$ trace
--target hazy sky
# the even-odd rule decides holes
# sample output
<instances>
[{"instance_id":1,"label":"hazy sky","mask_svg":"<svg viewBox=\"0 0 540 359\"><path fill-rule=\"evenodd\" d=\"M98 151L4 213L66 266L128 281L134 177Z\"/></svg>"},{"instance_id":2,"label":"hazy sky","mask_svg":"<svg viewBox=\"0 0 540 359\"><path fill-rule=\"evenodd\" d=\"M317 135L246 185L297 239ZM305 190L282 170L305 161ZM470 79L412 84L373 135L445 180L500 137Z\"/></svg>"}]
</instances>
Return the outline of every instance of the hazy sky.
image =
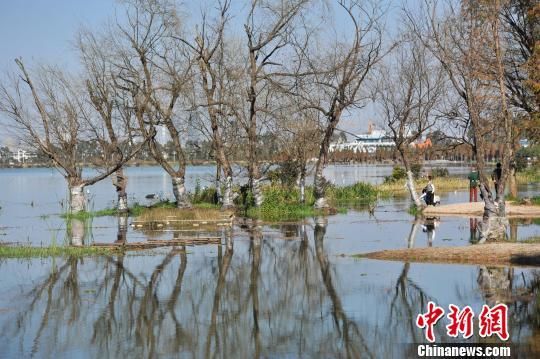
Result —
<instances>
[{"instance_id":1,"label":"hazy sky","mask_svg":"<svg viewBox=\"0 0 540 359\"><path fill-rule=\"evenodd\" d=\"M18 57L22 57L29 66L35 63L43 63L56 64L63 68L72 69L77 69L77 58L72 43L76 31L83 25L92 28L102 27L107 20L115 16L115 10L118 6L117 0L0 0L0 72L16 69L13 60ZM376 116L372 110L365 110L350 119L343 119L342 128L358 132L365 130L368 120ZM189 17L191 12L200 14L201 1L188 1L184 1L187 10L185 15ZM5 137L0 130L0 142L5 142ZM234 22L241 22L238 16ZM389 27L395 26L390 20ZM211 4L211 0L204 1ZM234 5L239 3L233 0Z\"/></svg>"}]
</instances>

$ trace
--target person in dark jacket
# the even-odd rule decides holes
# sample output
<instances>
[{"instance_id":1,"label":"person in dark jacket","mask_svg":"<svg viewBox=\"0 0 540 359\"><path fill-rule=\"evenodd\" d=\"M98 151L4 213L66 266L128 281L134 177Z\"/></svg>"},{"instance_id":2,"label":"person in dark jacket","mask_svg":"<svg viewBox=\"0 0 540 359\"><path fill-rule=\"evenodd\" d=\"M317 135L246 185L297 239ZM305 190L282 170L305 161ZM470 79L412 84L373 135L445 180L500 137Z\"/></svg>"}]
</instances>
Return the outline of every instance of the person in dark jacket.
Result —
<instances>
[{"instance_id":1,"label":"person in dark jacket","mask_svg":"<svg viewBox=\"0 0 540 359\"><path fill-rule=\"evenodd\" d=\"M499 185L502 175L502 167L500 162L498 162L495 169L493 170L492 175L492 179L494 183L495 190L496 196L495 200L498 201L500 193L499 192ZM502 191L504 192L504 188Z\"/></svg>"}]
</instances>

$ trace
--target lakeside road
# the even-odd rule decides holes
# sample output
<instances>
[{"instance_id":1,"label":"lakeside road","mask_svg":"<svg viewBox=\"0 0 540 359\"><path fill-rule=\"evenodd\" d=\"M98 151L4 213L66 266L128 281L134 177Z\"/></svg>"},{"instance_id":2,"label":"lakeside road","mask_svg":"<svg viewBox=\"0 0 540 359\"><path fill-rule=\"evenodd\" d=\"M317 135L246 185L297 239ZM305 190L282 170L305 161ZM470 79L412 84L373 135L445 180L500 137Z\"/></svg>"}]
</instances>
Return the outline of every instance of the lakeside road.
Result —
<instances>
[{"instance_id":1,"label":"lakeside road","mask_svg":"<svg viewBox=\"0 0 540 359\"><path fill-rule=\"evenodd\" d=\"M484 202L473 202L471 203L468 202L464 203L459 203L436 206L429 206L422 211L425 216L458 216L462 217L477 216L482 216L484 211ZM533 218L540 217L540 206L532 205L520 205L510 202L506 202L506 215L509 217L522 217Z\"/></svg>"},{"instance_id":2,"label":"lakeside road","mask_svg":"<svg viewBox=\"0 0 540 359\"><path fill-rule=\"evenodd\" d=\"M490 243L459 247L433 247L386 250L355 255L354 257L361 258L409 262L438 263L504 266L512 265L519 266L540 266L540 244L514 243Z\"/></svg>"}]
</instances>

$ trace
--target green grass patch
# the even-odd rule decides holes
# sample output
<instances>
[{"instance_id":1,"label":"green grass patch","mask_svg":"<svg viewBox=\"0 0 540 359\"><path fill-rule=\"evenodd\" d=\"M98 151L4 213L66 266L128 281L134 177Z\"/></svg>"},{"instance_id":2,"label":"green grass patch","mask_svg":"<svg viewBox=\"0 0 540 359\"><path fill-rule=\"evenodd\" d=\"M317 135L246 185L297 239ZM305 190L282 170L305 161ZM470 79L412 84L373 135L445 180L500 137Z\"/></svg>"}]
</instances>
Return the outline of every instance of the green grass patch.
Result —
<instances>
[{"instance_id":1,"label":"green grass patch","mask_svg":"<svg viewBox=\"0 0 540 359\"><path fill-rule=\"evenodd\" d=\"M416 217L418 214L422 213L422 208L418 208L415 204L411 204L407 212L411 215Z\"/></svg>"},{"instance_id":2,"label":"green grass patch","mask_svg":"<svg viewBox=\"0 0 540 359\"><path fill-rule=\"evenodd\" d=\"M326 193L328 197L328 200L336 204L350 202L360 202L367 203L372 202L376 200L379 192L376 187L368 183L359 182L352 185L343 187L331 186L327 189Z\"/></svg>"},{"instance_id":3,"label":"green grass patch","mask_svg":"<svg viewBox=\"0 0 540 359\"><path fill-rule=\"evenodd\" d=\"M267 221L279 221L296 220L317 215L323 212L316 210L312 206L296 204L282 204L278 206L272 205L267 205L263 204L260 208L252 207L248 209L247 216L253 218L258 218Z\"/></svg>"},{"instance_id":4,"label":"green grass patch","mask_svg":"<svg viewBox=\"0 0 540 359\"><path fill-rule=\"evenodd\" d=\"M468 179L456 177L442 177L433 179L433 183L435 186L436 192L446 192L458 190L468 189L469 185ZM381 184L375 187L382 195L386 196L401 195L407 194L408 190L406 186L406 180L402 178L402 180ZM416 192L419 192L427 185L428 181L427 179L420 179L415 181Z\"/></svg>"},{"instance_id":5,"label":"green grass patch","mask_svg":"<svg viewBox=\"0 0 540 359\"><path fill-rule=\"evenodd\" d=\"M314 198L312 188L306 188L306 200L305 204L299 203L300 194L298 188L292 188L285 186L275 184L262 187L264 200L261 206L258 208L252 206L247 209L246 216L253 218L257 218L268 221L292 220L299 219L315 215L318 212L313 208Z\"/></svg>"},{"instance_id":6,"label":"green grass patch","mask_svg":"<svg viewBox=\"0 0 540 359\"><path fill-rule=\"evenodd\" d=\"M333 208L330 210L318 210L313 207L315 200L313 187L306 187L305 192L305 203L299 203L300 193L298 188L275 184L263 187L263 196L264 200L262 204L259 208L252 206L248 207L246 214L248 217L261 219L267 221L280 221L295 220L318 215L322 215L332 213L346 213L348 208L362 208L366 205L376 201L379 193L374 186L366 183L357 183L350 186L340 187L329 185L326 190L326 197L329 203Z\"/></svg>"},{"instance_id":7,"label":"green grass patch","mask_svg":"<svg viewBox=\"0 0 540 359\"><path fill-rule=\"evenodd\" d=\"M213 220L223 218L226 213L218 208L195 208L189 209L169 208L160 208L149 208L136 218L136 222L159 222L164 221L168 218L179 220L197 220L201 221L208 220Z\"/></svg>"},{"instance_id":8,"label":"green grass patch","mask_svg":"<svg viewBox=\"0 0 540 359\"><path fill-rule=\"evenodd\" d=\"M96 217L109 216L115 216L119 213L117 209L113 208L108 208L110 209L106 209L95 211L84 211L73 213L69 213L69 212L61 214L60 217L70 220L73 219L84 221L88 219Z\"/></svg>"},{"instance_id":9,"label":"green grass patch","mask_svg":"<svg viewBox=\"0 0 540 359\"><path fill-rule=\"evenodd\" d=\"M516 177L518 183L521 184L535 183L540 182L540 169L536 167L530 167L532 168L527 168L526 170L519 172L517 172Z\"/></svg>"},{"instance_id":10,"label":"green grass patch","mask_svg":"<svg viewBox=\"0 0 540 359\"><path fill-rule=\"evenodd\" d=\"M57 246L53 245L48 247L22 246L0 246L0 258L40 258L49 257L72 256L76 257L93 256L108 255L122 250L118 248L102 247L95 247L83 246L79 247L65 246Z\"/></svg>"},{"instance_id":11,"label":"green grass patch","mask_svg":"<svg viewBox=\"0 0 540 359\"><path fill-rule=\"evenodd\" d=\"M540 196L536 196L528 198L515 197L508 194L505 198L506 200L514 203L520 205L526 205L530 203L532 205L536 206L540 206Z\"/></svg>"},{"instance_id":12,"label":"green grass patch","mask_svg":"<svg viewBox=\"0 0 540 359\"><path fill-rule=\"evenodd\" d=\"M540 237L536 236L535 237L531 237L523 240L517 241L520 243L536 244L540 243Z\"/></svg>"},{"instance_id":13,"label":"green grass patch","mask_svg":"<svg viewBox=\"0 0 540 359\"><path fill-rule=\"evenodd\" d=\"M129 209L129 214L136 217L141 215L147 211L153 209L176 209L176 203L171 201L165 200L166 201L161 201L154 204L150 206L145 206L138 203L136 203L131 207Z\"/></svg>"}]
</instances>

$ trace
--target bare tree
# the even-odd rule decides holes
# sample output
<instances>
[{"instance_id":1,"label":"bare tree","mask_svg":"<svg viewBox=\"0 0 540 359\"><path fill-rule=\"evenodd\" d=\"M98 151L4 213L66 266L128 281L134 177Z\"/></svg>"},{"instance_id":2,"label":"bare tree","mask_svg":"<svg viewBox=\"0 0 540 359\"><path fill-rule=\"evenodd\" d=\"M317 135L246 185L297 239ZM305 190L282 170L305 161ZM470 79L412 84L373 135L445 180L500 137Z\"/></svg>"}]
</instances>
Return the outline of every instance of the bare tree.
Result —
<instances>
[{"instance_id":1,"label":"bare tree","mask_svg":"<svg viewBox=\"0 0 540 359\"><path fill-rule=\"evenodd\" d=\"M234 208L232 188L233 180L233 169L226 146L225 140L226 128L229 124L227 120L231 113L227 93L231 90L228 85L229 70L225 51L225 27L229 19L230 0L224 0L223 2L219 1L219 14L216 20L212 21L207 19L207 13L203 15L202 24L196 34L193 43L183 38L178 39L185 44L195 53L197 64L197 77L205 100L203 104L199 104L198 93L195 93L194 103L196 107L202 106L206 110L209 121L209 129L203 123L203 134L208 134L212 142L218 169L217 175L219 176L222 169L225 177L224 193L222 199L223 208ZM217 180L216 191L220 190L220 184Z\"/></svg>"},{"instance_id":2,"label":"bare tree","mask_svg":"<svg viewBox=\"0 0 540 359\"><path fill-rule=\"evenodd\" d=\"M539 138L540 118L540 92L536 91L535 95L534 77L537 72L538 62L535 67L535 44L540 35L540 4L534 0L511 0L501 3L501 28L504 41L504 74L509 106L513 108L515 113L512 147L514 154L519 146L519 137L526 135L532 140ZM518 196L516 176L516 166L511 164L508 178L510 194L514 197Z\"/></svg>"},{"instance_id":3,"label":"bare tree","mask_svg":"<svg viewBox=\"0 0 540 359\"><path fill-rule=\"evenodd\" d=\"M299 52L301 57L298 61L306 68L299 70L295 81L300 83L297 93L303 103L303 108L318 111L325 117L324 134L320 143L314 178L315 207L320 208L329 207L325 195L326 182L323 176L323 170L326 164L331 139L335 129L345 112L354 108L360 108L369 96L363 92L363 85L376 63L380 61L384 54L382 47L382 31L380 27L380 9L374 4L363 5L355 1L338 0L337 6L351 23L350 41L341 41L332 38L332 44L327 44L329 50L321 54L320 47L314 50L305 49Z\"/></svg>"},{"instance_id":4,"label":"bare tree","mask_svg":"<svg viewBox=\"0 0 540 359\"><path fill-rule=\"evenodd\" d=\"M178 208L190 208L191 204L185 186L185 175L187 160L183 145L187 132L179 125L179 120L189 120L191 114L187 111L181 111L179 107L190 84L192 60L185 49L179 46L175 38L180 30L180 26L175 4L167 0L132 0L127 2L126 15L127 21L123 23L117 22L116 30L110 34L110 40L117 50L114 67L118 73L117 85L123 91L130 94L133 104L135 115L144 137L149 138L148 146L153 157L171 177L173 192ZM169 160L154 134L163 129L167 130L177 157Z\"/></svg>"},{"instance_id":5,"label":"bare tree","mask_svg":"<svg viewBox=\"0 0 540 359\"><path fill-rule=\"evenodd\" d=\"M85 188L107 177L122 167L131 157L122 152L116 153L105 163L97 175L87 178L83 177L83 167L77 155L77 147L80 142L92 139L85 130L85 121L88 109L85 100L87 94L82 90L83 85L77 82L74 78L59 70L51 67L42 67L34 74L27 70L21 58L15 60L20 72L18 78L13 74L10 83L3 83L0 87L0 111L7 115L13 122L15 132L24 137L28 144L45 153L52 161L55 167L60 171L67 181L69 192L70 211L77 212L86 210ZM104 147L111 148L111 143L107 142Z\"/></svg>"},{"instance_id":6,"label":"bare tree","mask_svg":"<svg viewBox=\"0 0 540 359\"><path fill-rule=\"evenodd\" d=\"M249 182L255 201L256 206L260 206L263 201L262 191L260 186L261 170L259 166L258 143L258 134L260 130L261 114L269 114L272 94L267 87L271 80L271 74L277 68L282 67L286 58L279 59L279 54L292 45L291 36L294 20L308 4L309 0L293 0L281 1L251 0L248 15L244 26L247 39L247 65L245 70L247 78L247 90L246 97L249 108L245 112L236 111L247 135L248 170Z\"/></svg>"},{"instance_id":7,"label":"bare tree","mask_svg":"<svg viewBox=\"0 0 540 359\"><path fill-rule=\"evenodd\" d=\"M468 1L457 5L451 1L441 3L425 1L425 11L415 18L411 11L407 12L411 27L418 37L441 63L447 74L466 111L467 117L474 140L473 147L481 183L480 188L485 205L484 210L484 224L480 230L482 238L499 238L505 234L505 208L504 191L510 168L510 160L514 154L512 148L514 124L514 117L508 105L504 68L504 56L501 44L501 32L499 16L501 12L501 2L476 2ZM497 198L493 200L486 171L485 154L490 140L496 139L503 144L502 159L502 177L497 183Z\"/></svg>"},{"instance_id":8,"label":"bare tree","mask_svg":"<svg viewBox=\"0 0 540 359\"><path fill-rule=\"evenodd\" d=\"M275 132L281 147L280 155L281 171L286 173L282 175L283 177L294 176L299 188L299 199L300 203L305 203L306 199L306 178L309 170L308 165L310 160L316 155L323 132L321 124L320 113L314 110L301 110L298 103L294 103L289 106L283 107L281 115L276 119ZM292 101L297 98L291 97Z\"/></svg>"},{"instance_id":9,"label":"bare tree","mask_svg":"<svg viewBox=\"0 0 540 359\"><path fill-rule=\"evenodd\" d=\"M442 96L444 81L442 68L430 56L427 50L417 39L406 39L398 47L394 57L380 70L379 81L377 88L377 99L386 125L390 131L391 136L407 173L407 188L416 207L421 207L421 202L415 189L414 178L411 169L411 159L412 145L436 125L436 117L434 112Z\"/></svg>"},{"instance_id":10,"label":"bare tree","mask_svg":"<svg viewBox=\"0 0 540 359\"><path fill-rule=\"evenodd\" d=\"M131 158L139 151L146 142L147 138L140 138L140 133L133 122L133 110L129 102L121 97L115 84L115 74L111 67L110 55L105 53L103 45L91 32L81 31L77 39L77 43L84 69L86 96L91 108L85 115L85 124L92 137L100 147L102 156L97 166L114 163L123 157ZM112 179L117 195L117 208L119 212L127 212L128 208L126 188L127 184L127 179L122 166L115 173Z\"/></svg>"}]
</instances>

